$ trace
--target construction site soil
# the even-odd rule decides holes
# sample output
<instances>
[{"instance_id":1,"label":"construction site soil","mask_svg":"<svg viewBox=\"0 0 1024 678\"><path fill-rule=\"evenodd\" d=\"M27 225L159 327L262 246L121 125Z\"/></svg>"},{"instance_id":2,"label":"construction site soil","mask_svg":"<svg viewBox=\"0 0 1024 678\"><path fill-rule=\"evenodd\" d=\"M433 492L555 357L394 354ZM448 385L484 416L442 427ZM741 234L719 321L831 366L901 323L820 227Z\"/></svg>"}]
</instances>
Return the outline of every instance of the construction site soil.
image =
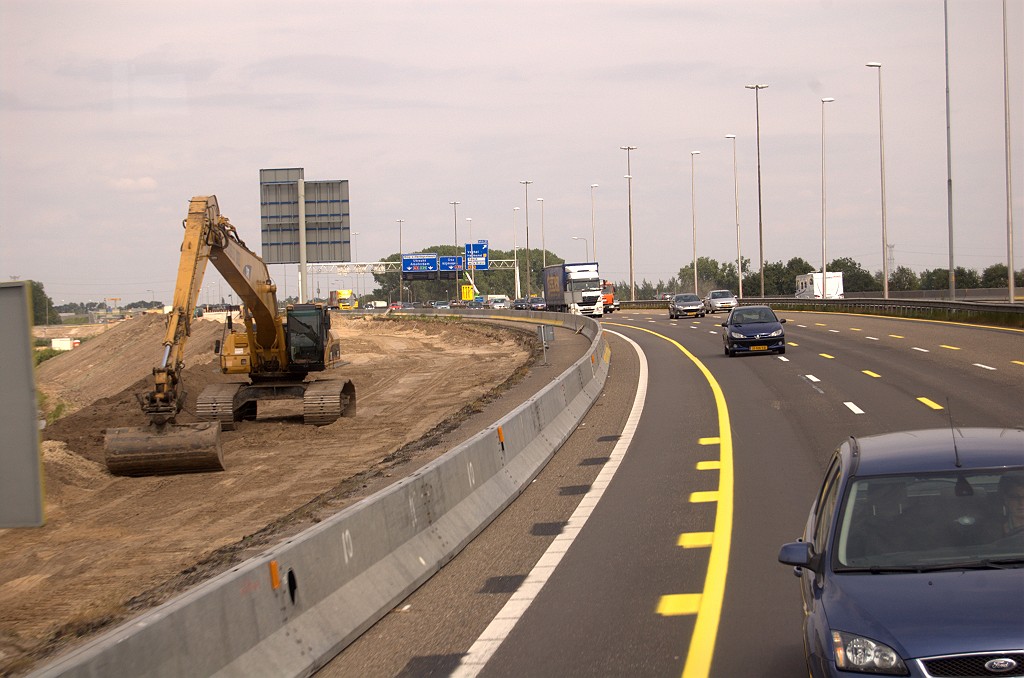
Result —
<instances>
[{"instance_id":1,"label":"construction site soil","mask_svg":"<svg viewBox=\"0 0 1024 678\"><path fill-rule=\"evenodd\" d=\"M225 472L132 478L111 476L104 465L104 429L148 424L136 398L151 387L151 370L162 354L164 318L150 315L128 320L44 363L37 369L37 384L49 407L64 406L64 414L42 432L46 524L41 528L0 530L0 675L22 675L59 653L260 552L444 453L459 441L453 431L522 380L539 356L535 334L493 324L426 318L336 317L333 330L342 342L343 364L330 375L351 379L357 388L357 414L318 428L301 423L301 405L261 409L257 420L240 422L236 431L222 433ZM223 323L195 319L185 358L184 383L188 393L178 422L194 422L196 396L206 384L223 380L213 348L223 331Z\"/></svg>"}]
</instances>

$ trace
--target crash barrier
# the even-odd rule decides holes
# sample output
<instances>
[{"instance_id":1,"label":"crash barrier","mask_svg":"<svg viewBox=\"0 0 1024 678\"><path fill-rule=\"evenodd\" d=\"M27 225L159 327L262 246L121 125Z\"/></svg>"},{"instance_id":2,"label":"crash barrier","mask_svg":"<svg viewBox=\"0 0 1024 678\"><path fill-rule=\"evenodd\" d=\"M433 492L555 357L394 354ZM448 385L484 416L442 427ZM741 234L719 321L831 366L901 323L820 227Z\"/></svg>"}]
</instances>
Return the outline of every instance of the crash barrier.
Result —
<instances>
[{"instance_id":1,"label":"crash barrier","mask_svg":"<svg viewBox=\"0 0 1024 678\"><path fill-rule=\"evenodd\" d=\"M1018 328L1024 328L1024 304L1018 303L1009 303L950 301L915 299L849 298L841 299L799 299L792 297L752 297L748 296L739 301L741 305L753 305L766 304L775 309L865 314L893 317L927 319ZM647 300L643 301L621 301L622 311L648 309L667 309L668 300Z\"/></svg>"},{"instance_id":2,"label":"crash barrier","mask_svg":"<svg viewBox=\"0 0 1024 678\"><path fill-rule=\"evenodd\" d=\"M516 319L577 329L592 341L585 355L526 402L487 428L402 480L292 538L111 631L68 654L33 675L54 676L294 676L311 675L448 562L524 490L571 433L600 394L608 372L610 352L596 321L547 312L534 318L519 312Z\"/></svg>"}]
</instances>

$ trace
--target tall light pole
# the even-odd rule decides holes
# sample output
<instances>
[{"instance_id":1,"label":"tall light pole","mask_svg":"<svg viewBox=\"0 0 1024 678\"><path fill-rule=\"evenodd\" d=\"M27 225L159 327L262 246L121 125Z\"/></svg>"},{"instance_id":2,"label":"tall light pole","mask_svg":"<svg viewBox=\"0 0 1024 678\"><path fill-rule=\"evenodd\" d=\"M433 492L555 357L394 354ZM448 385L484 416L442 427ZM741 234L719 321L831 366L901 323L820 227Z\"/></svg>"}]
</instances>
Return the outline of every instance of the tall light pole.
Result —
<instances>
[{"instance_id":1,"label":"tall light pole","mask_svg":"<svg viewBox=\"0 0 1024 678\"><path fill-rule=\"evenodd\" d=\"M476 270L470 268L470 263L467 256L465 263L465 273L471 283L475 284L472 274L469 273L470 270ZM468 241L471 245L473 243L472 228L472 218L465 218L468 223L469 233Z\"/></svg>"},{"instance_id":2,"label":"tall light pole","mask_svg":"<svg viewBox=\"0 0 1024 678\"><path fill-rule=\"evenodd\" d=\"M876 68L878 73L879 107L879 144L880 150L881 196L882 257L883 298L889 298L889 280L887 234L887 218L885 180L884 147L884 133L882 109L882 64L878 62L870 62L865 65L871 68Z\"/></svg>"},{"instance_id":3,"label":"tall light pole","mask_svg":"<svg viewBox=\"0 0 1024 678\"><path fill-rule=\"evenodd\" d=\"M737 255L738 289L738 295L741 300L743 297L743 276L740 237L739 205L738 194L738 177L736 147L736 135L730 134L724 138L731 139L733 148L734 184L735 217L736 225Z\"/></svg>"},{"instance_id":4,"label":"tall light pole","mask_svg":"<svg viewBox=\"0 0 1024 678\"><path fill-rule=\"evenodd\" d=\"M453 206L454 214L454 234L455 238L454 243L457 249L459 244L458 239L458 232L457 227L458 223L457 210L457 206L462 203L456 201L452 201L448 203Z\"/></svg>"},{"instance_id":5,"label":"tall light pole","mask_svg":"<svg viewBox=\"0 0 1024 678\"><path fill-rule=\"evenodd\" d=\"M350 232L352 252L351 258L354 262L358 262L356 243L356 237L361 234L358 232ZM361 297L361 276L357 271L356 276L356 292L357 298Z\"/></svg>"},{"instance_id":6,"label":"tall light pole","mask_svg":"<svg viewBox=\"0 0 1024 678\"><path fill-rule=\"evenodd\" d=\"M537 198L536 200L540 202L541 210L541 218L542 240L542 267L546 268L546 250L544 230L544 198Z\"/></svg>"},{"instance_id":7,"label":"tall light pole","mask_svg":"<svg viewBox=\"0 0 1024 678\"><path fill-rule=\"evenodd\" d=\"M1006 0L1002 0L1002 9L1003 51L1004 81L1004 107L1006 186L1007 216L1007 257L1009 302L1013 303L1015 299L1015 280L1014 257L1012 195L1012 167L1010 109L1007 53Z\"/></svg>"},{"instance_id":8,"label":"tall light pole","mask_svg":"<svg viewBox=\"0 0 1024 678\"><path fill-rule=\"evenodd\" d=\"M533 182L529 180L521 180L520 183L524 185L525 191L525 228L526 234L525 238L526 260L526 295L528 299L531 294L531 274L530 257L529 234L529 205L528 188Z\"/></svg>"},{"instance_id":9,"label":"tall light pole","mask_svg":"<svg viewBox=\"0 0 1024 678\"><path fill-rule=\"evenodd\" d=\"M696 220L695 197L695 156L701 153L699 151L691 151L691 202L692 224L693 265L694 283L694 294L699 295L698 286L697 261L696 238Z\"/></svg>"},{"instance_id":10,"label":"tall light pole","mask_svg":"<svg viewBox=\"0 0 1024 678\"><path fill-rule=\"evenodd\" d=\"M947 209L949 262L948 275L950 300L955 301L956 284L955 279L954 250L953 221L953 195L951 167L951 144L950 111L949 70L949 41L948 18L948 1L944 0L944 42L945 64L945 103L946 125L947 175Z\"/></svg>"},{"instance_id":11,"label":"tall light pole","mask_svg":"<svg viewBox=\"0 0 1024 678\"><path fill-rule=\"evenodd\" d=\"M755 90L755 98L756 134L757 158L758 211L759 249L760 289L761 298L765 297L764 264L763 219L762 214L762 197L761 174L760 145L759 116L759 91L770 86L766 84L756 84L752 85L745 85L745 88Z\"/></svg>"},{"instance_id":12,"label":"tall light pole","mask_svg":"<svg viewBox=\"0 0 1024 678\"><path fill-rule=\"evenodd\" d=\"M398 219L396 220L399 225L399 302L402 302L403 291L402 272L402 260L403 256L402 235L402 227L405 219Z\"/></svg>"},{"instance_id":13,"label":"tall light pole","mask_svg":"<svg viewBox=\"0 0 1024 678\"><path fill-rule=\"evenodd\" d=\"M631 296L631 301L635 301L634 255L634 235L632 211L631 190L631 185L632 177L630 165L630 152L638 147L625 145L619 148L627 152L627 173L624 178L627 178L628 202L628 222L629 244L629 276Z\"/></svg>"},{"instance_id":14,"label":"tall light pole","mask_svg":"<svg viewBox=\"0 0 1024 678\"><path fill-rule=\"evenodd\" d=\"M585 245L585 260L588 261L590 260L590 256L589 252L588 241L585 237L573 236L572 237L573 240L583 240Z\"/></svg>"},{"instance_id":15,"label":"tall light pole","mask_svg":"<svg viewBox=\"0 0 1024 678\"><path fill-rule=\"evenodd\" d=\"M597 261L596 244L596 221L595 204L594 189L598 187L598 184L590 184L591 192L592 214L592 239L594 260Z\"/></svg>"},{"instance_id":16,"label":"tall light pole","mask_svg":"<svg viewBox=\"0 0 1024 678\"><path fill-rule=\"evenodd\" d=\"M516 235L516 217L520 207L513 207L513 241L514 263L514 278L515 296L517 299L521 297L520 272L518 264L518 249Z\"/></svg>"},{"instance_id":17,"label":"tall light pole","mask_svg":"<svg viewBox=\"0 0 1024 678\"><path fill-rule=\"evenodd\" d=\"M821 98L822 142L821 160L822 168L821 178L822 186L821 192L822 210L822 292L823 298L827 298L827 264L826 235L826 183L825 138L825 104L834 102L835 98L830 97Z\"/></svg>"}]
</instances>

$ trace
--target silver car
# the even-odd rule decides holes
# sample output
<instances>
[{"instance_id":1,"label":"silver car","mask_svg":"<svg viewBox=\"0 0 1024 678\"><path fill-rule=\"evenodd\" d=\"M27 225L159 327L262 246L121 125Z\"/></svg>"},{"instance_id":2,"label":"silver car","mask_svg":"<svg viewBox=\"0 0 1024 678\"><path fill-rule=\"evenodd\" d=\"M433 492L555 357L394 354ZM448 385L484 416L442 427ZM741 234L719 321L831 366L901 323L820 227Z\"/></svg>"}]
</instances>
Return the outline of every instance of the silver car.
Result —
<instances>
[{"instance_id":1,"label":"silver car","mask_svg":"<svg viewBox=\"0 0 1024 678\"><path fill-rule=\"evenodd\" d=\"M703 317L705 314L705 308L702 301L696 294L689 293L675 294L669 302L668 310L670 319L692 315L695 317Z\"/></svg>"},{"instance_id":2,"label":"silver car","mask_svg":"<svg viewBox=\"0 0 1024 678\"><path fill-rule=\"evenodd\" d=\"M738 305L738 301L731 291L727 290L712 290L704 301L704 305L708 312L713 313L720 311L730 311Z\"/></svg>"}]
</instances>

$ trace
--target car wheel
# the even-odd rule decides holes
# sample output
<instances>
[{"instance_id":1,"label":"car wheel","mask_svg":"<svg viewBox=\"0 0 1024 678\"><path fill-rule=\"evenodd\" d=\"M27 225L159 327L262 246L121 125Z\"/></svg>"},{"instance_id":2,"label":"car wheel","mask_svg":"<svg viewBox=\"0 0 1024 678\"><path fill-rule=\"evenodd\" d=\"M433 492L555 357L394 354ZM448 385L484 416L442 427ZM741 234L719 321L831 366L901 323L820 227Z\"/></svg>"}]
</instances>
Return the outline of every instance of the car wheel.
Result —
<instances>
[{"instance_id":1,"label":"car wheel","mask_svg":"<svg viewBox=\"0 0 1024 678\"><path fill-rule=\"evenodd\" d=\"M725 347L724 348L724 354L727 356L731 355L730 354L730 352L727 346Z\"/></svg>"}]
</instances>

